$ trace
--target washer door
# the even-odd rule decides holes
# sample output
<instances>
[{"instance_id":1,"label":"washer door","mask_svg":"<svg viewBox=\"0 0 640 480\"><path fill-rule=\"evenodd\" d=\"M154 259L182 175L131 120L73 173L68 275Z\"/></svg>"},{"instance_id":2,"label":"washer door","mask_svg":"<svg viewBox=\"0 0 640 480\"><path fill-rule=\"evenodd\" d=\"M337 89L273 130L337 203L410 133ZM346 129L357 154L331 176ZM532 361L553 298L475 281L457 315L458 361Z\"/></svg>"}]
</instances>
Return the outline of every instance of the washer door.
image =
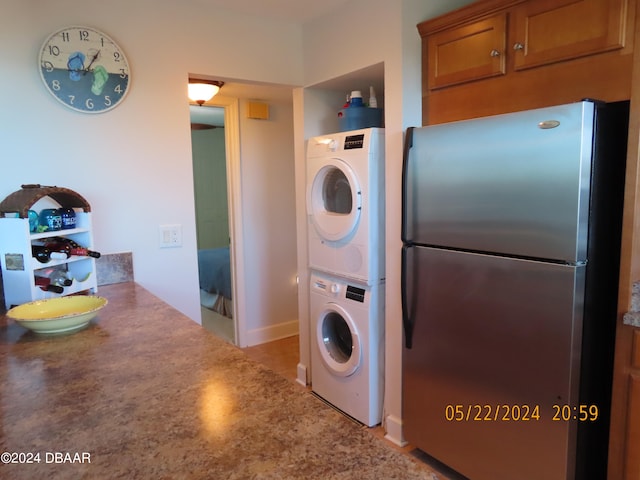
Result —
<instances>
[{"instance_id":1,"label":"washer door","mask_svg":"<svg viewBox=\"0 0 640 480\"><path fill-rule=\"evenodd\" d=\"M361 190L354 172L344 161L334 158L330 158L323 161L322 167L316 172L309 188L307 199L307 208L313 224L321 238L332 241L339 241L351 235L357 227L361 212Z\"/></svg>"},{"instance_id":2,"label":"washer door","mask_svg":"<svg viewBox=\"0 0 640 480\"><path fill-rule=\"evenodd\" d=\"M333 374L344 377L352 375L360 365L361 355L361 348L360 339L354 323L350 316L343 308L336 304L329 303L318 318L316 335L319 352L324 363Z\"/></svg>"}]
</instances>

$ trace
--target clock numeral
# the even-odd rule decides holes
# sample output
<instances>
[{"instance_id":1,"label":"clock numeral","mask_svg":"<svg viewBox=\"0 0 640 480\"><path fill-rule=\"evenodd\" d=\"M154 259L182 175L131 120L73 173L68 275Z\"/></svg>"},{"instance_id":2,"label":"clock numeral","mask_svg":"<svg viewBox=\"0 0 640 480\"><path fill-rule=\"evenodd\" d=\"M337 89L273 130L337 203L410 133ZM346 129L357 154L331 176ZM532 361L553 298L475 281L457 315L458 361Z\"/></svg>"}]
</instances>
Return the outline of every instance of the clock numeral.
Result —
<instances>
[{"instance_id":1,"label":"clock numeral","mask_svg":"<svg viewBox=\"0 0 640 480\"><path fill-rule=\"evenodd\" d=\"M72 105L74 104L75 99L75 95L68 95L69 100L69 104Z\"/></svg>"},{"instance_id":2,"label":"clock numeral","mask_svg":"<svg viewBox=\"0 0 640 480\"><path fill-rule=\"evenodd\" d=\"M85 103L86 108L91 110L94 109L94 104L92 99L90 98L88 98Z\"/></svg>"},{"instance_id":3,"label":"clock numeral","mask_svg":"<svg viewBox=\"0 0 640 480\"><path fill-rule=\"evenodd\" d=\"M51 88L56 91L60 91L61 90L61 86L59 80L53 80L51 83Z\"/></svg>"},{"instance_id":4,"label":"clock numeral","mask_svg":"<svg viewBox=\"0 0 640 480\"><path fill-rule=\"evenodd\" d=\"M79 37L81 41L89 41L89 31L85 30L79 30L78 33L79 33Z\"/></svg>"},{"instance_id":5,"label":"clock numeral","mask_svg":"<svg viewBox=\"0 0 640 480\"><path fill-rule=\"evenodd\" d=\"M120 84L119 84L114 87L114 91L119 94L122 94L122 88Z\"/></svg>"},{"instance_id":6,"label":"clock numeral","mask_svg":"<svg viewBox=\"0 0 640 480\"><path fill-rule=\"evenodd\" d=\"M123 79L127 77L126 69L122 68L120 69L120 73L119 77Z\"/></svg>"},{"instance_id":7,"label":"clock numeral","mask_svg":"<svg viewBox=\"0 0 640 480\"><path fill-rule=\"evenodd\" d=\"M60 50L58 46L54 45L49 45L48 47L49 53L50 55L55 56L59 56L60 54Z\"/></svg>"},{"instance_id":8,"label":"clock numeral","mask_svg":"<svg viewBox=\"0 0 640 480\"><path fill-rule=\"evenodd\" d=\"M62 32L61 35L62 39L64 42L68 42L70 40L70 36L69 32Z\"/></svg>"},{"instance_id":9,"label":"clock numeral","mask_svg":"<svg viewBox=\"0 0 640 480\"><path fill-rule=\"evenodd\" d=\"M53 64L49 61L43 61L41 65L41 69L42 68L47 72L52 72L54 69Z\"/></svg>"},{"instance_id":10,"label":"clock numeral","mask_svg":"<svg viewBox=\"0 0 640 480\"><path fill-rule=\"evenodd\" d=\"M109 96L107 95L105 95L104 98L104 104L107 108L108 107L112 105L112 102Z\"/></svg>"}]
</instances>

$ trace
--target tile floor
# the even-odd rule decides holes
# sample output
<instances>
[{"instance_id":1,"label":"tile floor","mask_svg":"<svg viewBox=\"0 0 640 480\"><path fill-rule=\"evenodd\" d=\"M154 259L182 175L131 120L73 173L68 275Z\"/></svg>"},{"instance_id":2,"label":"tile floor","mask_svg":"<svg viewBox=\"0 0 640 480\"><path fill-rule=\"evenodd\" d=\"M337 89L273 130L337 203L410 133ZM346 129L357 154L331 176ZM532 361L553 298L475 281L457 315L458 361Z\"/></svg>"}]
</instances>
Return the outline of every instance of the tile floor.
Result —
<instances>
[{"instance_id":1,"label":"tile floor","mask_svg":"<svg viewBox=\"0 0 640 480\"><path fill-rule=\"evenodd\" d=\"M234 330L234 323L233 319L217 313L205 307L201 306L202 326L208 331L228 342L233 344L235 335Z\"/></svg>"},{"instance_id":2,"label":"tile floor","mask_svg":"<svg viewBox=\"0 0 640 480\"><path fill-rule=\"evenodd\" d=\"M299 338L298 335L263 344L241 349L252 359L261 363L292 382L300 385L296 382L297 374L297 364L299 360ZM466 480L466 479L412 446L399 447L385 440L386 443L401 453L408 455L425 463L437 473L437 480ZM369 429L362 427L376 437L383 439L385 434L384 429L380 426Z\"/></svg>"}]
</instances>

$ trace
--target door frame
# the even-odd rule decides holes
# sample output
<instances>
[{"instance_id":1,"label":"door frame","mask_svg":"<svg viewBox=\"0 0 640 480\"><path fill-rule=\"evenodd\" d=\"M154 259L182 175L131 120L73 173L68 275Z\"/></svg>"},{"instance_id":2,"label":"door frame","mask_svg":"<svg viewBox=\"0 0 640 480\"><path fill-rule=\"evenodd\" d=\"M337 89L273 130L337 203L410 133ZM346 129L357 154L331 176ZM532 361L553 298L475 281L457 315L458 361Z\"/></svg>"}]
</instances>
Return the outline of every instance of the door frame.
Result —
<instances>
[{"instance_id":1,"label":"door frame","mask_svg":"<svg viewBox=\"0 0 640 480\"><path fill-rule=\"evenodd\" d=\"M245 307L246 292L244 277L244 253L242 213L241 166L239 128L239 99L217 95L206 105L224 108L225 144L226 167L227 173L227 190L229 214L230 255L232 270L232 295L234 330L234 343L239 347L247 346L246 338Z\"/></svg>"}]
</instances>

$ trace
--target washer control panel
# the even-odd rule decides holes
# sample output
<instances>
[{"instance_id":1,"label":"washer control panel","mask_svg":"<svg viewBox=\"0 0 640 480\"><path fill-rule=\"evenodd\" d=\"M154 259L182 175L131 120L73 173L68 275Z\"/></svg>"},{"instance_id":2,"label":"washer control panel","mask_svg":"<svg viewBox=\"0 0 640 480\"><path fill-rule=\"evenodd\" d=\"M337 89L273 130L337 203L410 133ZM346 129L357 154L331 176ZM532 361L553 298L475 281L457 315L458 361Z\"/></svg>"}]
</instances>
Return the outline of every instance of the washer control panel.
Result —
<instances>
[{"instance_id":1,"label":"washer control panel","mask_svg":"<svg viewBox=\"0 0 640 480\"><path fill-rule=\"evenodd\" d=\"M346 291L346 298L349 299L364 303L366 290L363 288L348 285Z\"/></svg>"},{"instance_id":2,"label":"washer control panel","mask_svg":"<svg viewBox=\"0 0 640 480\"><path fill-rule=\"evenodd\" d=\"M312 291L329 297L338 297L341 291L342 285L333 281L329 279L314 276L311 283Z\"/></svg>"},{"instance_id":3,"label":"washer control panel","mask_svg":"<svg viewBox=\"0 0 640 480\"><path fill-rule=\"evenodd\" d=\"M338 280L317 275L312 274L311 279L311 287L312 293L320 294L324 296L336 298L340 297L359 302L360 303L364 303L365 301L367 290L362 287L343 283Z\"/></svg>"}]
</instances>

